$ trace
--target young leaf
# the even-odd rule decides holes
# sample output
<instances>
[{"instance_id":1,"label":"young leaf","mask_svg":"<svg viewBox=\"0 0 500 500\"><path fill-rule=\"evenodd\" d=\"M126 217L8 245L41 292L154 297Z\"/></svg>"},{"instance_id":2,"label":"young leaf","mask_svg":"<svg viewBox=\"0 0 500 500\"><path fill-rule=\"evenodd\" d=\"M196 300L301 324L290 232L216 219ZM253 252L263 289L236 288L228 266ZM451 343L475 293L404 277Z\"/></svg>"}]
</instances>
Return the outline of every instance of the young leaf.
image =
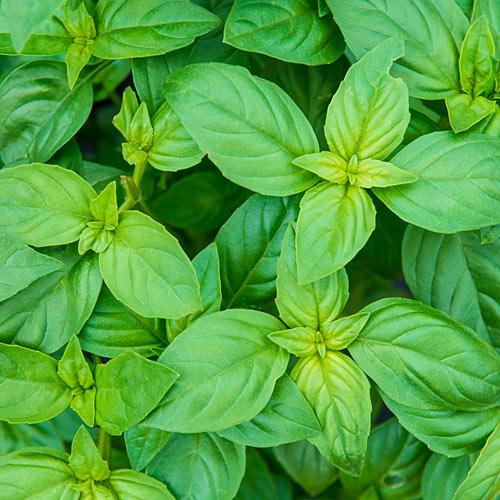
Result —
<instances>
[{"instance_id":1,"label":"young leaf","mask_svg":"<svg viewBox=\"0 0 500 500\"><path fill-rule=\"evenodd\" d=\"M9 298L25 288L38 279L52 272L59 270L63 264L59 260L37 252L20 242L4 235L0 233L0 302Z\"/></svg>"},{"instance_id":2,"label":"young leaf","mask_svg":"<svg viewBox=\"0 0 500 500\"><path fill-rule=\"evenodd\" d=\"M336 26L332 27L331 18L320 18L317 7L317 0L284 0L278 4L271 1L266 1L259 3L258 8L253 0L237 0L234 4L226 21L224 31L224 42L240 49L264 54L286 61L310 65L329 64L336 60L342 53L345 46L340 31Z\"/></svg>"},{"instance_id":3,"label":"young leaf","mask_svg":"<svg viewBox=\"0 0 500 500\"><path fill-rule=\"evenodd\" d=\"M344 317L322 326L321 330L326 348L332 350L342 350L349 346L359 335L369 318L369 313L362 312L351 316Z\"/></svg>"},{"instance_id":4,"label":"young leaf","mask_svg":"<svg viewBox=\"0 0 500 500\"><path fill-rule=\"evenodd\" d=\"M270 340L277 344L296 356L301 357L315 355L317 351L316 344L317 332L309 327L295 327L295 328L274 332L268 335Z\"/></svg>"},{"instance_id":5,"label":"young leaf","mask_svg":"<svg viewBox=\"0 0 500 500\"><path fill-rule=\"evenodd\" d=\"M451 457L455 457L470 453L474 453L480 450L486 439L498 422L500 417L500 408L494 408L478 411L434 410L423 410L413 407L409 407L396 402L380 390L383 401L393 414L396 415L401 424L418 439L423 442L433 451Z\"/></svg>"},{"instance_id":6,"label":"young leaf","mask_svg":"<svg viewBox=\"0 0 500 500\"><path fill-rule=\"evenodd\" d=\"M125 351L131 350L143 356L148 357L152 355L152 350L161 347L166 347L167 343L164 333L157 330L154 319L142 317L116 300L107 288L103 287L92 314L84 326L79 336L80 342L84 350L105 357L112 358Z\"/></svg>"},{"instance_id":7,"label":"young leaf","mask_svg":"<svg viewBox=\"0 0 500 500\"><path fill-rule=\"evenodd\" d=\"M270 315L258 311L229 310L202 317L178 336L158 359L181 375L179 379L160 404L145 420L145 424L174 432L215 432L248 421L262 411L272 394L277 379L283 375L288 362L288 354L269 340L266 335L283 328L282 323ZM198 367L193 371L192 366Z\"/></svg>"},{"instance_id":8,"label":"young leaf","mask_svg":"<svg viewBox=\"0 0 500 500\"><path fill-rule=\"evenodd\" d=\"M472 23L466 35L462 45L459 62L460 76L462 88L465 92L475 98L483 94L489 95L493 90L495 82L495 45L488 24L486 17L481 16Z\"/></svg>"},{"instance_id":9,"label":"young leaf","mask_svg":"<svg viewBox=\"0 0 500 500\"><path fill-rule=\"evenodd\" d=\"M228 179L242 186L266 195L284 196L301 192L318 182L314 175L292 164L292 160L301 155L317 152L319 148L313 129L301 110L289 96L273 83L251 75L245 68L219 63L205 63L187 66L172 74L163 88L168 101L190 134L203 152L207 152L210 158Z\"/></svg>"},{"instance_id":10,"label":"young leaf","mask_svg":"<svg viewBox=\"0 0 500 500\"><path fill-rule=\"evenodd\" d=\"M92 217L89 207L91 201L96 195L94 189L84 180L73 172L58 166L35 163L0 170L0 190L2 194L0 205L3 216L0 222L0 231L6 235L30 245L38 246L59 245L69 243L78 239L80 234Z\"/></svg>"},{"instance_id":11,"label":"young leaf","mask_svg":"<svg viewBox=\"0 0 500 500\"><path fill-rule=\"evenodd\" d=\"M83 481L90 479L96 481L102 481L109 478L110 472L108 464L101 456L92 438L84 426L81 426L74 437L71 448L71 453L69 457L69 466L72 470L77 478Z\"/></svg>"},{"instance_id":12,"label":"young leaf","mask_svg":"<svg viewBox=\"0 0 500 500\"><path fill-rule=\"evenodd\" d=\"M51 419L60 413L69 405L71 397L71 390L57 374L57 360L42 353L19 346L0 344L0 419L15 423L35 423Z\"/></svg>"},{"instance_id":13,"label":"young leaf","mask_svg":"<svg viewBox=\"0 0 500 500\"><path fill-rule=\"evenodd\" d=\"M309 439L333 465L351 475L359 476L363 468L363 464L370 427L371 402L370 397L370 384L359 367L348 357L338 352L326 351L325 358L318 355L300 359L291 372L292 377L315 411L322 428L322 433Z\"/></svg>"},{"instance_id":14,"label":"young leaf","mask_svg":"<svg viewBox=\"0 0 500 500\"><path fill-rule=\"evenodd\" d=\"M111 472L108 482L118 500L133 500L137 499L158 500L176 500L165 485L159 481L142 473L130 470L115 470Z\"/></svg>"},{"instance_id":15,"label":"young leaf","mask_svg":"<svg viewBox=\"0 0 500 500\"><path fill-rule=\"evenodd\" d=\"M204 155L182 124L178 116L166 101L154 115L152 120L152 124L154 132L154 142L148 154L148 161L154 168L164 171L177 171L191 167L199 163Z\"/></svg>"},{"instance_id":16,"label":"young leaf","mask_svg":"<svg viewBox=\"0 0 500 500\"><path fill-rule=\"evenodd\" d=\"M300 203L300 211L297 224L297 251L298 281L302 284L310 283L330 275L337 271L350 261L359 251L364 246L375 227L375 208L369 196L363 189L347 185L343 186L334 185L328 182L322 182L306 192Z\"/></svg>"},{"instance_id":17,"label":"young leaf","mask_svg":"<svg viewBox=\"0 0 500 500\"><path fill-rule=\"evenodd\" d=\"M455 492L466 477L471 466L470 462L471 458L467 456L463 456L455 458L449 458L443 455L433 454L427 464L426 464L422 478L422 496L423 500L432 500L437 497L443 500L452 500Z\"/></svg>"},{"instance_id":18,"label":"young leaf","mask_svg":"<svg viewBox=\"0 0 500 500\"><path fill-rule=\"evenodd\" d=\"M306 399L289 376L285 373L277 382L273 394L263 410L251 420L218 432L219 435L234 442L258 448L276 446L312 437L321 432L321 427L312 409Z\"/></svg>"},{"instance_id":19,"label":"young leaf","mask_svg":"<svg viewBox=\"0 0 500 500\"><path fill-rule=\"evenodd\" d=\"M356 173L354 174L353 185L361 188L386 187L403 184L408 184L416 181L417 177L413 174L397 167L388 162L370 159L360 160L357 166Z\"/></svg>"},{"instance_id":20,"label":"young leaf","mask_svg":"<svg viewBox=\"0 0 500 500\"><path fill-rule=\"evenodd\" d=\"M138 354L129 351L122 354L105 364L96 365L95 380L97 390L96 403L96 423L111 435L118 435L137 424L149 413L154 409L178 377L177 373L163 364L147 360Z\"/></svg>"},{"instance_id":21,"label":"young leaf","mask_svg":"<svg viewBox=\"0 0 500 500\"><path fill-rule=\"evenodd\" d=\"M96 7L94 14L97 32L97 37L92 47L93 55L105 59L119 59L159 55L191 44L196 37L204 34L219 26L221 21L218 17L205 9L188 0L135 0L131 2L127 0L100 0Z\"/></svg>"},{"instance_id":22,"label":"young leaf","mask_svg":"<svg viewBox=\"0 0 500 500\"><path fill-rule=\"evenodd\" d=\"M331 465L315 447L307 441L300 441L296 443L286 444L273 449L275 457L285 470L290 477L297 483L311 496L317 496L325 490L338 479L338 470Z\"/></svg>"},{"instance_id":23,"label":"young leaf","mask_svg":"<svg viewBox=\"0 0 500 500\"><path fill-rule=\"evenodd\" d=\"M401 298L381 299L362 310L370 313L370 317L357 340L349 346L349 351L361 367L391 399L413 408L425 410L455 410L476 411L497 406L500 390L500 374L497 369L500 357L494 348L479 338L473 331L437 310L415 301Z\"/></svg>"},{"instance_id":24,"label":"young leaf","mask_svg":"<svg viewBox=\"0 0 500 500\"><path fill-rule=\"evenodd\" d=\"M72 390L71 408L76 412L88 426L93 427L95 418L95 402L96 390L94 386L94 379L82 352L80 345L76 336L73 336L68 344L64 353L61 359L58 363L57 374Z\"/></svg>"},{"instance_id":25,"label":"young leaf","mask_svg":"<svg viewBox=\"0 0 500 500\"><path fill-rule=\"evenodd\" d=\"M210 498L210 500L222 500L233 498L238 490L245 470L245 447L234 443L214 434L208 433L201 434L176 434L172 436L164 448L148 467L146 472L166 484L177 498Z\"/></svg>"},{"instance_id":26,"label":"young leaf","mask_svg":"<svg viewBox=\"0 0 500 500\"><path fill-rule=\"evenodd\" d=\"M415 298L448 314L455 319L475 330L482 338L500 348L500 240L486 245L481 244L478 233L466 232L449 235L438 234L408 225L403 242L403 269L406 281Z\"/></svg>"},{"instance_id":27,"label":"young leaf","mask_svg":"<svg viewBox=\"0 0 500 500\"><path fill-rule=\"evenodd\" d=\"M2 111L0 122L0 145L1 157L5 163L18 163L45 162L68 141L72 138L88 118L92 105L92 96L91 73L86 74L70 91L68 86L65 63L47 60L34 60L14 69L0 84L0 107Z\"/></svg>"},{"instance_id":28,"label":"young leaf","mask_svg":"<svg viewBox=\"0 0 500 500\"><path fill-rule=\"evenodd\" d=\"M100 255L100 269L105 282L115 297L139 314L147 317L178 318L190 313L195 312L201 308L199 287L193 266L174 237L167 232L164 227L144 214L134 211L125 211L120 216L120 223L115 232L115 236L107 250Z\"/></svg>"},{"instance_id":29,"label":"young leaf","mask_svg":"<svg viewBox=\"0 0 500 500\"><path fill-rule=\"evenodd\" d=\"M336 184L347 184L349 180L347 173L347 164L346 160L337 154L329 151L321 151L323 152L303 155L293 160L293 165L294 164L317 175L323 179Z\"/></svg>"},{"instance_id":30,"label":"young leaf","mask_svg":"<svg viewBox=\"0 0 500 500\"><path fill-rule=\"evenodd\" d=\"M495 500L500 493L500 423L490 436L476 461L470 470L465 480L455 493L453 500L475 500L480 497L483 500Z\"/></svg>"},{"instance_id":31,"label":"young leaf","mask_svg":"<svg viewBox=\"0 0 500 500\"><path fill-rule=\"evenodd\" d=\"M29 286L12 297L0 303L0 342L14 343L49 353L54 352L67 343L72 336L77 334L91 314L100 291L102 281L96 256L91 254L83 257L79 256L75 248L70 246L63 250L54 249L46 253L64 263L62 268L40 278Z\"/></svg>"},{"instance_id":32,"label":"young leaf","mask_svg":"<svg viewBox=\"0 0 500 500\"><path fill-rule=\"evenodd\" d=\"M253 195L238 209L233 214L220 230L215 239L220 258L222 291L222 308L239 307L248 307L265 301L274 299L276 292L276 268L282 245L284 235L289 221L297 219L299 201L298 197L282 198Z\"/></svg>"},{"instance_id":33,"label":"young leaf","mask_svg":"<svg viewBox=\"0 0 500 500\"><path fill-rule=\"evenodd\" d=\"M408 90L402 79L395 79L388 74L393 62L403 55L403 39L395 38L383 42L367 54L349 69L344 80L329 104L325 125L325 133L328 144L332 152L348 161L355 155L360 160L369 159L384 160L401 142L410 119L408 108Z\"/></svg>"},{"instance_id":34,"label":"young leaf","mask_svg":"<svg viewBox=\"0 0 500 500\"><path fill-rule=\"evenodd\" d=\"M406 499L418 497L420 491L422 471L429 457L429 452L424 444L418 441L401 427L396 419L392 419L374 428L369 438L363 472L359 478L354 478L343 473L340 476L343 487L354 494L359 494L372 486L376 489L381 498L387 498Z\"/></svg>"},{"instance_id":35,"label":"young leaf","mask_svg":"<svg viewBox=\"0 0 500 500\"><path fill-rule=\"evenodd\" d=\"M127 454L133 469L139 471L143 470L158 454L165 446L172 435L168 432L141 424L138 424L125 431L124 435Z\"/></svg>"},{"instance_id":36,"label":"young leaf","mask_svg":"<svg viewBox=\"0 0 500 500\"><path fill-rule=\"evenodd\" d=\"M458 67L460 46L469 26L468 19L454 0L441 0L437 2L430 0L396 0L389 3L385 0L326 0L346 39L348 46L358 58L388 38L400 37L404 39L404 56L394 64L393 74L402 77L409 88L410 95L425 99L441 99L452 96L461 90Z\"/></svg>"},{"instance_id":37,"label":"young leaf","mask_svg":"<svg viewBox=\"0 0 500 500\"><path fill-rule=\"evenodd\" d=\"M39 499L48 500L79 500L82 492L74 490L75 476L68 464L67 453L51 448L26 448L0 457L0 483L2 487L2 495L5 499L14 500Z\"/></svg>"},{"instance_id":38,"label":"young leaf","mask_svg":"<svg viewBox=\"0 0 500 500\"><path fill-rule=\"evenodd\" d=\"M176 320L167 320L166 325L167 335L170 341L171 341L180 333L201 316L213 313L220 310L222 297L221 292L220 269L219 258L216 243L211 243L193 259L193 265L196 271L199 284L202 303L202 310Z\"/></svg>"},{"instance_id":39,"label":"young leaf","mask_svg":"<svg viewBox=\"0 0 500 500\"><path fill-rule=\"evenodd\" d=\"M496 158L500 157L500 140L483 134L455 135L450 131L428 134L416 140L407 146L391 160L395 165L416 175L419 179L415 183L381 189L374 189L374 193L397 215L406 221L434 232L447 233L477 229L481 227L500 223L500 171L497 167Z\"/></svg>"},{"instance_id":40,"label":"young leaf","mask_svg":"<svg viewBox=\"0 0 500 500\"><path fill-rule=\"evenodd\" d=\"M497 108L497 104L493 101L481 96L473 97L466 94L458 94L450 98L446 99L446 106L448 110L450 122L453 129L456 133L462 132L469 129L480 121L494 113Z\"/></svg>"},{"instance_id":41,"label":"young leaf","mask_svg":"<svg viewBox=\"0 0 500 500\"><path fill-rule=\"evenodd\" d=\"M348 286L348 278L345 270L341 269L335 273L322 279L306 285L299 285L297 269L295 243L295 227L292 222L288 228L283 241L281 255L278 261L277 294L276 303L282 320L291 328L306 326L316 331L332 321L341 313L347 301L349 295Z\"/></svg>"},{"instance_id":42,"label":"young leaf","mask_svg":"<svg viewBox=\"0 0 500 500\"><path fill-rule=\"evenodd\" d=\"M39 0L34 4L29 0L3 0L2 7L5 13L6 19L15 49L21 53L29 38L40 29L59 8L62 4L64 0Z\"/></svg>"}]
</instances>

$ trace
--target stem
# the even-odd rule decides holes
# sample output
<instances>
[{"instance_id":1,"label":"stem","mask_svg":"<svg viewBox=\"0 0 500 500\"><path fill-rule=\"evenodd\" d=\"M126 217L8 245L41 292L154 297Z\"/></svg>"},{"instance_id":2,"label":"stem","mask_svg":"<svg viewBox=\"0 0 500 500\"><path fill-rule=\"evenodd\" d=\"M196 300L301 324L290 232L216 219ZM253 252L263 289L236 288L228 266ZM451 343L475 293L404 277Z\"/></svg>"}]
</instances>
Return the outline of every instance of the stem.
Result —
<instances>
[{"instance_id":1,"label":"stem","mask_svg":"<svg viewBox=\"0 0 500 500\"><path fill-rule=\"evenodd\" d=\"M111 451L111 442L110 435L101 428L99 432L98 441L98 445L97 445L99 452L101 456L106 462L110 463Z\"/></svg>"},{"instance_id":2,"label":"stem","mask_svg":"<svg viewBox=\"0 0 500 500\"><path fill-rule=\"evenodd\" d=\"M122 176L120 180L125 193L125 197L124 201L117 211L119 213L132 208L142 200L141 182L148 162L144 161L135 165L132 177Z\"/></svg>"}]
</instances>

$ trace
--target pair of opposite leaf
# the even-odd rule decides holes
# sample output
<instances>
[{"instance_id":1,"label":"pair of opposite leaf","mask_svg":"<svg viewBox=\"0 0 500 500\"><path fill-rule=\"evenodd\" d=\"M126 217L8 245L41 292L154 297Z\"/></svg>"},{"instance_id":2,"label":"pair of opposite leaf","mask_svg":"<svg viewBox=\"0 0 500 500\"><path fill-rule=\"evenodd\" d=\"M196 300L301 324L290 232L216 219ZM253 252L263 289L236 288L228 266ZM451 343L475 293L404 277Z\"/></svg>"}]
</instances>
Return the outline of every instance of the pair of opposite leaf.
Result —
<instances>
[{"instance_id":1,"label":"pair of opposite leaf","mask_svg":"<svg viewBox=\"0 0 500 500\"><path fill-rule=\"evenodd\" d=\"M88 431L82 425L75 435L71 447L71 454L52 448L28 447L0 457L0 482L2 486L1 498L42 498L46 500L124 500L134 498L141 498L151 500L174 500L167 487L159 481L143 473L127 469L110 470L108 463L101 455ZM23 497L19 496L21 483Z\"/></svg>"},{"instance_id":2,"label":"pair of opposite leaf","mask_svg":"<svg viewBox=\"0 0 500 500\"><path fill-rule=\"evenodd\" d=\"M175 371L162 364L146 359L131 351L124 352L105 364L98 364L92 372L83 354L77 337L73 336L59 361L41 352L16 345L0 344L2 391L0 413L0 419L13 423L38 423L55 417L70 405L86 424L91 427L96 423L106 432L113 435L119 435L142 420L155 408L179 376Z\"/></svg>"},{"instance_id":3,"label":"pair of opposite leaf","mask_svg":"<svg viewBox=\"0 0 500 500\"><path fill-rule=\"evenodd\" d=\"M299 358L290 375L315 411L322 428L322 433L309 439L332 464L349 474L361 475L370 427L371 402L369 382L363 372L351 358L341 352L356 339L368 320L369 313L364 312L337 319L348 299L348 278L344 268L323 279L304 285L299 284L297 269L295 242L295 226L290 224L285 235L281 255L278 262L277 289L276 302L281 318L290 329L268 334L271 340Z\"/></svg>"},{"instance_id":4,"label":"pair of opposite leaf","mask_svg":"<svg viewBox=\"0 0 500 500\"><path fill-rule=\"evenodd\" d=\"M62 245L78 241L80 255L91 249L99 255L99 266L102 277L114 296L133 310L145 317L168 318L179 318L202 309L199 286L193 265L176 240L163 226L141 212L130 210L118 211L115 183L111 183L98 195L86 181L73 172L55 165L31 164L0 170L0 189L3 194L1 203L5 216L0 225L0 231L10 237L36 247ZM32 193L41 191L51 195L33 197Z\"/></svg>"}]
</instances>

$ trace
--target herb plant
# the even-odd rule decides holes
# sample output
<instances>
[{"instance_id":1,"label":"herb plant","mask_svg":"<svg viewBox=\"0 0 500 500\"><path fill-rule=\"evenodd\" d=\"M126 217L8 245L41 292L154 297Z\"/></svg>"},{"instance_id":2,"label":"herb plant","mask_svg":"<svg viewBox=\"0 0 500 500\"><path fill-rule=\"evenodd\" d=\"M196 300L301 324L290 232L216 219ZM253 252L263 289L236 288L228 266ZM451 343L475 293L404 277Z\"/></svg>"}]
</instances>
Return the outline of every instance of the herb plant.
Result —
<instances>
[{"instance_id":1,"label":"herb plant","mask_svg":"<svg viewBox=\"0 0 500 500\"><path fill-rule=\"evenodd\" d=\"M499 500L500 494L500 9L495 0L0 0L0 500L232 500L289 500L311 498L343 500Z\"/></svg>"}]
</instances>

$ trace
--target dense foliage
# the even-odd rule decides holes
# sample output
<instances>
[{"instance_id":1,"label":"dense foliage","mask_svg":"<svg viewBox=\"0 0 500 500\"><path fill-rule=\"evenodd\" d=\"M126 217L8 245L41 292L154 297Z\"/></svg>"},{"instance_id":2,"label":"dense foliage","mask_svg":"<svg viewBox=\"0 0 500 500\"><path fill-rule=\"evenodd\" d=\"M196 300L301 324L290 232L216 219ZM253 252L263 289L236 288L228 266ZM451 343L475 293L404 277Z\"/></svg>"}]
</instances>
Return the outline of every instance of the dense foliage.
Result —
<instances>
[{"instance_id":1,"label":"dense foliage","mask_svg":"<svg viewBox=\"0 0 500 500\"><path fill-rule=\"evenodd\" d=\"M489 0L0 0L0 500L289 500L313 497L334 500L498 500L500 491L500 1Z\"/></svg>"}]
</instances>

